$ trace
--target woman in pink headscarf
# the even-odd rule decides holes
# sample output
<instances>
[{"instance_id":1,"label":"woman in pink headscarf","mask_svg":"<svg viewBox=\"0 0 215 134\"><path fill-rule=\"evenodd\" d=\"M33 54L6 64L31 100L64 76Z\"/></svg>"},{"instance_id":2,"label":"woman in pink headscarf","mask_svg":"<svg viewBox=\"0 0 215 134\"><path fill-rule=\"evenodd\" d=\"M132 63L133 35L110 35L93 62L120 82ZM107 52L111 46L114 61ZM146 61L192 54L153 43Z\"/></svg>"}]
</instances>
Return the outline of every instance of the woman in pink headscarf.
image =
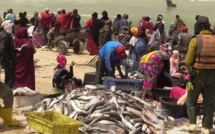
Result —
<instances>
[{"instance_id":1,"label":"woman in pink headscarf","mask_svg":"<svg viewBox=\"0 0 215 134\"><path fill-rule=\"evenodd\" d=\"M31 40L29 39L28 38L27 28L21 27L23 28L20 28L16 31L14 40L15 44L15 48L19 48L23 46L21 45L27 45L27 46L24 51L21 52L16 54L16 56L18 60L19 63L18 64L16 67L15 78L15 89L21 87L27 87L33 90L35 90L35 75L34 58L34 53L36 52L33 45L32 44Z\"/></svg>"},{"instance_id":2,"label":"woman in pink headscarf","mask_svg":"<svg viewBox=\"0 0 215 134\"><path fill-rule=\"evenodd\" d=\"M65 68L67 61L65 56L61 54L59 54L56 59L56 60L58 63L57 67L55 68L54 69L54 75L52 81L53 88L55 93L64 92L69 90L73 90L76 86L80 86L82 83L83 82L79 79L76 79L73 75L73 67L75 64L75 62L73 61L71 62L70 67L70 71L69 71Z\"/></svg>"}]
</instances>

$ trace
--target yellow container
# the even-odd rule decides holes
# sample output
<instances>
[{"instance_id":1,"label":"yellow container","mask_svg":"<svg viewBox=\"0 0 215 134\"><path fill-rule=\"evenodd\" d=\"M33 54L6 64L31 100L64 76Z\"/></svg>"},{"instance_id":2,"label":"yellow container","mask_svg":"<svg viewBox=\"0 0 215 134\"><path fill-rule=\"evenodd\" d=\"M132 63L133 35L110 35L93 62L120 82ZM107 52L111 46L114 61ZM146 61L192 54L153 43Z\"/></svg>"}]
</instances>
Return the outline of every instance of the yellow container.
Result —
<instances>
[{"instance_id":1,"label":"yellow container","mask_svg":"<svg viewBox=\"0 0 215 134\"><path fill-rule=\"evenodd\" d=\"M27 118L27 125L36 130L44 134L78 134L79 128L80 127L84 126L83 125L81 122L74 120L62 114L58 113L54 111L47 111L43 112L30 112L25 114L25 115Z\"/></svg>"}]
</instances>

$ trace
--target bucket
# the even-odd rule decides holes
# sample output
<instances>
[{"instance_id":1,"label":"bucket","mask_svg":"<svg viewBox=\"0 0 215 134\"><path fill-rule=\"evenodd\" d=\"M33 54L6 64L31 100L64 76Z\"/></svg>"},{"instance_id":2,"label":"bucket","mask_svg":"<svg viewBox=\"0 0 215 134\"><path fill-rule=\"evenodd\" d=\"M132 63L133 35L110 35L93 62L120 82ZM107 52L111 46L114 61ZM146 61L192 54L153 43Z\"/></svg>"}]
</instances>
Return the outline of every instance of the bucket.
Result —
<instances>
[{"instance_id":1,"label":"bucket","mask_svg":"<svg viewBox=\"0 0 215 134\"><path fill-rule=\"evenodd\" d=\"M187 117L187 110L186 105L177 105L177 103L178 99L166 97L161 97L160 100L161 104L161 108L164 109L165 113L166 111L166 114L175 118L178 118Z\"/></svg>"},{"instance_id":2,"label":"bucket","mask_svg":"<svg viewBox=\"0 0 215 134\"><path fill-rule=\"evenodd\" d=\"M158 98L163 97L170 97L170 95L171 89L155 88L152 90L153 94L155 100L160 101L160 99Z\"/></svg>"},{"instance_id":3,"label":"bucket","mask_svg":"<svg viewBox=\"0 0 215 134\"><path fill-rule=\"evenodd\" d=\"M89 73L85 73L84 78L83 86L84 85L88 85L86 84L90 85L94 85L95 83L95 72L87 72Z\"/></svg>"}]
</instances>

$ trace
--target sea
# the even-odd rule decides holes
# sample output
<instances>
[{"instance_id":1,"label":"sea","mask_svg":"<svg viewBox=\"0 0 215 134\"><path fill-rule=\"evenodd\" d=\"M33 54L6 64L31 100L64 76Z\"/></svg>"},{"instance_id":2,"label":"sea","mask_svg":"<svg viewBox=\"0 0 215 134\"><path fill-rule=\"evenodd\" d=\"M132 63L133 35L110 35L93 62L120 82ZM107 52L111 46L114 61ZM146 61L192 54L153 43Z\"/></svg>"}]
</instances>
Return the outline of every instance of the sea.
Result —
<instances>
[{"instance_id":1,"label":"sea","mask_svg":"<svg viewBox=\"0 0 215 134\"><path fill-rule=\"evenodd\" d=\"M215 15L214 10L215 4L215 0L171 0L178 7L167 7L166 0L1 0L1 4L0 12L3 13L8 9L12 8L14 12L18 17L19 12L27 11L27 17L30 18L32 17L34 12L42 12L47 6L50 10L50 12L55 12L59 9L64 9L67 11L71 11L74 9L78 9L78 11L81 16L81 23L83 27L86 22L91 16L92 12L97 12L100 18L102 11L107 10L109 17L113 20L117 14L121 14L128 13L129 15L129 21L132 21L132 26L137 26L138 22L141 20L142 16L150 16L154 24L158 15L161 14L163 15L165 23L165 29L167 32L171 22L175 21L175 15L179 15L189 28L189 31L192 35L195 21L195 15L203 15L209 17L212 29L215 24Z\"/></svg>"}]
</instances>

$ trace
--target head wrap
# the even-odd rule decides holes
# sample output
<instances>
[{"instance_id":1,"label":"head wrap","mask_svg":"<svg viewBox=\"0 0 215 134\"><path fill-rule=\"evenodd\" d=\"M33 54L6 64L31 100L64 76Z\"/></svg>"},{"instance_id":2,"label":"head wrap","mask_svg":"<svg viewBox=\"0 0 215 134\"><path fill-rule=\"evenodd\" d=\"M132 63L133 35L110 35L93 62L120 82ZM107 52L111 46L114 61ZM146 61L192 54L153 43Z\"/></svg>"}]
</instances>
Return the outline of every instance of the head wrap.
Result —
<instances>
[{"instance_id":1,"label":"head wrap","mask_svg":"<svg viewBox=\"0 0 215 134\"><path fill-rule=\"evenodd\" d=\"M60 66L61 67L65 67L66 65L66 63L67 61L65 56L61 54L59 54L56 59Z\"/></svg>"},{"instance_id":2,"label":"head wrap","mask_svg":"<svg viewBox=\"0 0 215 134\"><path fill-rule=\"evenodd\" d=\"M123 18L128 19L128 15L129 16L126 12L123 16Z\"/></svg>"},{"instance_id":3,"label":"head wrap","mask_svg":"<svg viewBox=\"0 0 215 134\"><path fill-rule=\"evenodd\" d=\"M9 33L12 33L13 29L12 26L15 24L10 20L6 20L2 23L2 27L5 28L3 29Z\"/></svg>"},{"instance_id":4,"label":"head wrap","mask_svg":"<svg viewBox=\"0 0 215 134\"><path fill-rule=\"evenodd\" d=\"M160 50L162 50L168 53L170 57L172 54L172 50L171 46L167 43L164 43L166 44L163 44L160 46Z\"/></svg>"},{"instance_id":5,"label":"head wrap","mask_svg":"<svg viewBox=\"0 0 215 134\"><path fill-rule=\"evenodd\" d=\"M61 12L62 10L61 9L57 9L57 12Z\"/></svg>"},{"instance_id":6,"label":"head wrap","mask_svg":"<svg viewBox=\"0 0 215 134\"><path fill-rule=\"evenodd\" d=\"M177 50L175 50L171 53L173 53L172 57L175 59L179 60L179 51Z\"/></svg>"},{"instance_id":7,"label":"head wrap","mask_svg":"<svg viewBox=\"0 0 215 134\"><path fill-rule=\"evenodd\" d=\"M138 31L139 30L135 27L131 27L130 30L130 31L134 36Z\"/></svg>"},{"instance_id":8,"label":"head wrap","mask_svg":"<svg viewBox=\"0 0 215 134\"><path fill-rule=\"evenodd\" d=\"M23 27L21 27L16 31L15 36L18 38L28 38L28 35L27 28Z\"/></svg>"},{"instance_id":9,"label":"head wrap","mask_svg":"<svg viewBox=\"0 0 215 134\"><path fill-rule=\"evenodd\" d=\"M121 60L125 58L125 47L123 46L118 46L116 51L117 53L117 57Z\"/></svg>"},{"instance_id":10,"label":"head wrap","mask_svg":"<svg viewBox=\"0 0 215 134\"><path fill-rule=\"evenodd\" d=\"M181 31L183 32L187 32L188 31L188 27L187 26L183 26L182 28L181 26Z\"/></svg>"},{"instance_id":11,"label":"head wrap","mask_svg":"<svg viewBox=\"0 0 215 134\"><path fill-rule=\"evenodd\" d=\"M31 40L29 40L28 35L27 28L25 27L20 27L15 33L14 41L15 43L15 47L20 47L25 44L31 44Z\"/></svg>"}]
</instances>

